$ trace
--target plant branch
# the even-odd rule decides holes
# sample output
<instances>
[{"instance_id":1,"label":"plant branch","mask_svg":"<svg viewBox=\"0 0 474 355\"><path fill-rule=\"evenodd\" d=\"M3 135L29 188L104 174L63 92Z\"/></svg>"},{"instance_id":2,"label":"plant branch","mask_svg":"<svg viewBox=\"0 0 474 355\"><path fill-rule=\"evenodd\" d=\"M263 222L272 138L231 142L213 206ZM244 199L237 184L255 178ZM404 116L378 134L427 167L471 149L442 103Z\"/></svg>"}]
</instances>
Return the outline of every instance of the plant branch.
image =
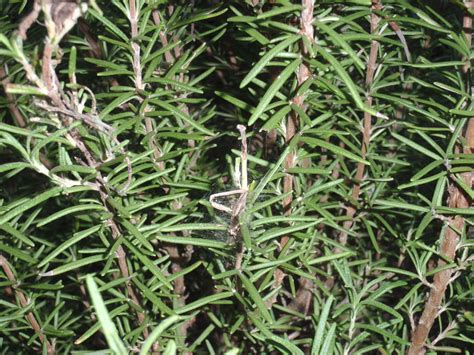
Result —
<instances>
[{"instance_id":1,"label":"plant branch","mask_svg":"<svg viewBox=\"0 0 474 355\"><path fill-rule=\"evenodd\" d=\"M131 28L132 54L132 64L134 72L135 82L135 89L139 95L139 101L143 103L143 99L140 96L140 92L144 90L144 85L142 81L141 54L140 46L137 42L138 32L138 15L135 0L129 0L129 20ZM150 135L148 146L153 152L153 156L156 162L161 158L162 154L156 142L155 136L153 133L153 122L151 118L146 115L150 110L148 105L144 110L145 133ZM164 170L164 162L158 162L157 165L159 169Z\"/></svg>"},{"instance_id":2,"label":"plant branch","mask_svg":"<svg viewBox=\"0 0 474 355\"><path fill-rule=\"evenodd\" d=\"M435 321L438 316L442 301L445 295L445 291L454 279L453 275L456 269L450 268L437 272L434 276L433 284L426 302L421 316L416 327L413 331L410 348L407 353L409 355L421 355L425 353L426 349L426 340ZM446 231L441 241L440 250L440 255L445 256L449 260L455 260L457 247L458 248L460 236L465 228L465 222L463 217L458 215L453 217L448 218ZM454 180L448 191L448 206L451 208L468 208L472 203ZM474 125L473 118L469 118L465 134L466 144L464 147L464 154L471 154L474 146ZM466 11L463 19L463 23L467 40L470 45L472 40L471 34L472 28L472 16ZM462 178L468 187L472 189L474 178L473 172L462 173ZM471 67L464 66L463 71L468 79L468 84L470 85L469 75L471 71ZM445 259L439 259L438 264L438 268L446 265Z\"/></svg>"},{"instance_id":3,"label":"plant branch","mask_svg":"<svg viewBox=\"0 0 474 355\"><path fill-rule=\"evenodd\" d=\"M7 102L7 107L18 126L23 128L26 127L26 122L23 116L18 108L15 104L15 100L12 94L7 92L7 88L10 83L10 80L3 66L0 66L0 78L3 89Z\"/></svg>"},{"instance_id":4,"label":"plant branch","mask_svg":"<svg viewBox=\"0 0 474 355\"><path fill-rule=\"evenodd\" d=\"M141 57L140 50L140 46L138 42L138 13L136 7L136 0L129 0L129 19L131 27L131 33L132 37L131 40L131 44L133 52L133 66L135 81L135 86L138 92L144 90L144 85L142 79Z\"/></svg>"},{"instance_id":5,"label":"plant branch","mask_svg":"<svg viewBox=\"0 0 474 355\"><path fill-rule=\"evenodd\" d=\"M42 73L42 80L34 72L34 71L24 57L21 61L25 70L30 74L28 78L40 87L46 88L48 96L52 103L51 108L45 111L54 111L58 113L67 127L76 119L81 117L86 121L91 122L97 120L93 117L88 115L82 114L77 107L72 107L65 95L61 92L58 78L54 69L55 63L52 57L54 52L58 49L59 39L65 35L65 29L69 29L72 27L70 21L77 21L77 11L70 9L69 13L71 17L54 18L52 12L51 1L44 0L42 3L45 17L45 23L48 33L45 39L45 46L43 54ZM88 167L95 168L100 165L90 152L77 129L72 129L70 133L75 145L79 149L86 160ZM113 215L113 211L108 207L108 191L106 182L99 171L97 172L95 185L100 196L103 204L107 211ZM129 279L130 275L126 259L126 253L121 244L117 249L116 253L120 271L123 277ZM108 221L113 238L116 239L122 236L117 223L112 216ZM127 280L126 287L130 298L135 305L140 309L139 300L129 280ZM138 320L140 325L145 321L145 316L143 312L137 311ZM145 337L149 336L146 327L144 333ZM44 276L54 276L50 273L45 273ZM27 28L21 23L20 28Z\"/></svg>"},{"instance_id":6,"label":"plant branch","mask_svg":"<svg viewBox=\"0 0 474 355\"><path fill-rule=\"evenodd\" d=\"M161 26L161 19L158 10L153 10L152 15L154 22L157 26ZM169 46L168 45L168 40L166 34L162 31L160 29L159 35L162 46L163 47ZM173 56L169 50L168 50L164 52L165 60L168 64L170 64L174 62L174 60Z\"/></svg>"},{"instance_id":7,"label":"plant branch","mask_svg":"<svg viewBox=\"0 0 474 355\"><path fill-rule=\"evenodd\" d=\"M354 204L359 200L361 189L361 185L364 179L365 165L360 161L357 165L355 180L351 196L352 203L346 210L346 215L347 219L343 224L344 230L349 230L354 223L354 216L356 212L356 208ZM377 58L379 46L379 42L372 39L369 57L367 65L366 81L365 81L368 92L366 104L368 108L372 106L371 86L373 82L375 71L377 67ZM365 160L369 146L372 128L372 116L368 113L364 111L363 133L361 149L361 158ZM370 19L371 34L375 34L381 18L373 11L381 10L382 6L379 0L372 0L372 13ZM347 243L348 232L342 231L339 236L339 243L343 245Z\"/></svg>"},{"instance_id":8,"label":"plant branch","mask_svg":"<svg viewBox=\"0 0 474 355\"><path fill-rule=\"evenodd\" d=\"M55 354L55 350L53 345L47 340L35 316L31 310L26 315L27 320L31 326L37 334L42 344L46 346L48 354ZM8 280L12 282L14 285L19 284L12 270L8 261L4 256L0 254L0 264ZM19 301L22 308L27 308L30 302L27 299L24 293L15 286L13 288L15 294ZM11 292L11 287L9 287L9 288Z\"/></svg>"},{"instance_id":9,"label":"plant branch","mask_svg":"<svg viewBox=\"0 0 474 355\"><path fill-rule=\"evenodd\" d=\"M314 43L313 15L314 7L314 0L302 0L303 9L301 13L300 22L301 27L300 32L307 38L310 43ZM289 193L293 188L293 184L294 176L287 171L294 167L296 162L296 156L295 152L290 152L287 156L284 162L285 175L284 178L284 193ZM292 111L287 120L286 124L285 143L289 144L295 135L297 130L298 122L298 114L294 111ZM298 85L301 86L304 82L310 78L311 74L309 66L304 62L299 65L297 76ZM283 201L283 207L285 215L291 215L291 204L293 200L292 194L289 194ZM293 102L305 111L304 96L295 96ZM289 236L283 236L280 241L280 250L282 250L288 241ZM308 51L304 44L302 46L302 55L306 55Z\"/></svg>"},{"instance_id":10,"label":"plant branch","mask_svg":"<svg viewBox=\"0 0 474 355\"><path fill-rule=\"evenodd\" d=\"M293 191L294 177L288 170L296 166L296 152L290 152L285 159L284 164L285 174L283 182L283 193L290 193L283 200L283 209L285 216L291 216L291 206L293 199L293 195L289 192ZM302 0L302 11L300 17L300 33L305 36L310 44L314 43L313 13L314 11L314 0ZM308 312L311 299L311 290L313 286L312 281L300 277L300 287L294 303L299 308L304 307L304 312ZM298 123L298 115L296 111L292 111L289 116L286 123L285 141L288 146L297 133ZM311 76L311 72L308 64L302 62L298 68L297 77L298 87L307 81ZM275 280L272 286L275 289L280 287L285 277L285 273L280 269L275 270ZM293 103L300 107L305 112L304 95L298 95L293 98ZM284 235L280 240L279 247L282 252L289 239L289 235ZM309 53L308 49L304 43L301 44L301 53L304 57ZM267 307L271 307L276 301L277 294L267 301Z\"/></svg>"},{"instance_id":11,"label":"plant branch","mask_svg":"<svg viewBox=\"0 0 474 355\"><path fill-rule=\"evenodd\" d=\"M451 281L451 277L454 272L454 269L446 269L435 274L433 284L431 289L422 314L413 333L410 347L408 351L408 355L420 355L425 353L426 340L433 325L438 315L445 292ZM451 218L440 246L440 254L451 260L454 260L456 251L459 241L459 233L464 229L464 218L460 216L456 216ZM453 187L450 193L449 200L449 207L454 208L467 208L469 204L466 198L457 187ZM438 262L438 267L443 267L446 263L442 258Z\"/></svg>"},{"instance_id":12,"label":"plant branch","mask_svg":"<svg viewBox=\"0 0 474 355\"><path fill-rule=\"evenodd\" d=\"M180 272L189 260L193 252L193 245L186 245L187 252L185 256L180 255L180 250L176 245L170 244L165 244L164 247L170 257L172 262L171 269L174 274ZM175 279L173 287L174 293L179 296L175 305L177 308L184 307L186 303L186 285L184 276L180 276ZM146 116L146 112L148 112L148 108L145 108L145 124L146 132L150 134L149 146L153 149L155 160L158 160L162 155L153 132L153 123L151 118ZM182 339L186 339L187 335L188 329L194 322L196 318L191 318L180 326L177 332ZM159 28L159 36L162 47L166 47L169 43L166 34ZM155 9L152 13L154 25L161 26L161 19L159 11ZM170 67L175 60L170 50L164 52L165 61ZM178 210L182 207L180 201L175 201L172 205L173 210ZM158 167L163 170L164 168L164 162L158 162ZM187 105L184 105L183 111L188 115L189 111ZM176 49L175 53L177 58L182 54ZM169 11L171 16L174 7L170 6ZM158 344L154 344L155 351L158 351ZM188 140L189 146L194 146L194 143L189 144L193 140ZM188 167L192 168L192 161ZM165 192L170 191L166 187ZM179 81L182 81L180 77Z\"/></svg>"},{"instance_id":13,"label":"plant branch","mask_svg":"<svg viewBox=\"0 0 474 355\"><path fill-rule=\"evenodd\" d=\"M34 0L33 7L32 11L26 16L22 19L19 25L18 32L19 37L24 40L27 39L27 32L28 30L36 20L38 17L40 13L41 9L40 0Z\"/></svg>"}]
</instances>

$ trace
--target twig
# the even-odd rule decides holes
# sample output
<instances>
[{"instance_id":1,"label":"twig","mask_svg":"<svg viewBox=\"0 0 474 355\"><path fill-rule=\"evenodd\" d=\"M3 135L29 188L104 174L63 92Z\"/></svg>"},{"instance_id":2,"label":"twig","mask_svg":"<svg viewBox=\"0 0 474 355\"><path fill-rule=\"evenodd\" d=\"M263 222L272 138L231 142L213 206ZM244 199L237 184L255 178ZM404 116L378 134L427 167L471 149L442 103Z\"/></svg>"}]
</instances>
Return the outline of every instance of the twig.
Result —
<instances>
[{"instance_id":1,"label":"twig","mask_svg":"<svg viewBox=\"0 0 474 355\"><path fill-rule=\"evenodd\" d=\"M137 43L138 31L138 15L135 0L129 0L129 20L131 28L132 54L132 63L134 74L135 88L138 95L139 93L139 102L143 102L143 98L140 96L140 92L144 90L144 85L142 79L141 56L141 52L139 43ZM151 118L147 116L147 114L151 108L147 105L144 110L145 132L150 135L149 141L148 145L153 152L153 156L156 162L160 159L162 155L161 151L158 147L155 136L153 133L153 123ZM160 170L164 170L164 162L157 162L157 165Z\"/></svg>"},{"instance_id":2,"label":"twig","mask_svg":"<svg viewBox=\"0 0 474 355\"><path fill-rule=\"evenodd\" d=\"M432 342L430 347L433 347L439 342L445 338L446 338L449 332L457 327L457 323L455 319L448 324L448 325Z\"/></svg>"},{"instance_id":3,"label":"twig","mask_svg":"<svg viewBox=\"0 0 474 355\"><path fill-rule=\"evenodd\" d=\"M420 355L425 353L425 343L434 322L438 315L445 292L449 284L453 270L449 269L435 273L433 284L422 314L412 336L410 348L407 353L410 355ZM455 216L447 229L441 244L441 254L450 259L454 259L456 247L459 241L458 230L462 231L464 224L464 219L459 216ZM468 206L467 200L456 187L457 194L451 194L450 199L449 207L464 207ZM442 258L438 262L438 268L446 264Z\"/></svg>"},{"instance_id":4,"label":"twig","mask_svg":"<svg viewBox=\"0 0 474 355\"><path fill-rule=\"evenodd\" d=\"M40 1L41 0L34 0L33 7L32 11L26 16L22 19L19 25L18 33L21 39L26 40L27 38L27 31L36 20L38 17L41 10Z\"/></svg>"},{"instance_id":5,"label":"twig","mask_svg":"<svg viewBox=\"0 0 474 355\"><path fill-rule=\"evenodd\" d=\"M48 341L44 335L42 330L35 316L31 310L26 315L27 320L31 326L37 334L42 344L46 346L48 354L55 354L55 350L53 345ZM0 264L8 280L12 282L15 286L18 282L7 260L4 256L0 254ZM19 288L13 287L14 292L19 301L22 308L28 308L29 302L25 295ZM9 287L9 288L11 292L11 287Z\"/></svg>"},{"instance_id":6,"label":"twig","mask_svg":"<svg viewBox=\"0 0 474 355\"><path fill-rule=\"evenodd\" d=\"M310 43L314 43L313 15L314 5L314 0L302 0L303 9L301 13L301 33L306 36ZM293 175L287 171L294 167L296 162L296 155L294 152L290 152L287 156L284 162L284 168L286 172L284 178L284 193L289 193L293 188ZM298 121L298 115L294 110L288 118L286 125L285 142L289 144L295 135ZM311 75L309 67L306 63L302 63L299 67L297 77L298 85L301 86ZM291 215L291 204L293 200L292 194L289 194L283 201L283 207L285 215ZM304 110L304 98L301 96L297 96L293 100L295 104L299 106ZM282 250L288 241L289 237L287 236L283 236L280 241L280 250ZM309 52L303 43L302 50L302 54L305 55Z\"/></svg>"},{"instance_id":7,"label":"twig","mask_svg":"<svg viewBox=\"0 0 474 355\"><path fill-rule=\"evenodd\" d=\"M171 65L175 60L174 58L179 58L183 53L183 47L179 45L176 45L173 50L174 52L174 57L170 51L164 51L165 60L168 65ZM161 30L159 30L159 35L162 47L166 47L168 44L168 40L166 34ZM161 19L158 10L153 10L152 15L154 22L157 26L161 26ZM184 70L187 67L182 67L180 72L176 79L179 82L184 82ZM186 115L190 115L189 108L186 104L180 104L181 111ZM195 140L191 139L188 139L188 147L195 148ZM182 93L176 96L179 99L183 99L187 97L188 93ZM171 16L175 8L171 5L168 7L170 16ZM175 43L179 40L177 34L172 38ZM189 4L190 7L194 7L194 1L190 1ZM191 34L194 29L194 25L192 22L191 27ZM184 126L187 127L189 123L184 123ZM189 154L190 157L193 153L193 150Z\"/></svg>"},{"instance_id":8,"label":"twig","mask_svg":"<svg viewBox=\"0 0 474 355\"><path fill-rule=\"evenodd\" d=\"M245 126L239 124L237 127L241 135L242 144L241 153L241 163L242 167L241 172L241 186L242 190L247 191L248 189L248 169L247 167L248 151L246 135L246 130Z\"/></svg>"},{"instance_id":9,"label":"twig","mask_svg":"<svg viewBox=\"0 0 474 355\"><path fill-rule=\"evenodd\" d=\"M129 0L129 6L130 10L129 15L129 20L131 28L133 56L133 60L132 61L135 79L135 88L138 94L144 89L144 86L142 78L141 57L141 52L140 45L136 42L138 35L138 15L135 0ZM153 133L153 123L151 118L146 115L150 110L150 106L144 108L145 124L145 130L147 134L151 134L149 140L149 145L153 152L154 159L159 160L162 155L161 151L158 147L155 136ZM154 15L153 18L156 24L159 24L159 15ZM157 165L162 171L164 168L164 162L158 162ZM164 57L170 60L169 55ZM139 101L142 102L143 100L140 96ZM165 43L167 43L165 36Z\"/></svg>"},{"instance_id":10,"label":"twig","mask_svg":"<svg viewBox=\"0 0 474 355\"><path fill-rule=\"evenodd\" d=\"M0 78L4 93L7 100L7 106L14 120L19 127L24 128L28 125L25 119L15 103L15 99L14 99L13 95L8 92L7 87L11 84L7 72L4 68L0 66ZM41 163L49 169L53 168L53 163L41 152L39 156Z\"/></svg>"},{"instance_id":11,"label":"twig","mask_svg":"<svg viewBox=\"0 0 474 355\"><path fill-rule=\"evenodd\" d=\"M78 24L80 31L84 34L86 41L89 45L91 49L90 48L91 55L97 58L101 58L102 56L102 50L98 42L94 36L91 30L89 25L82 19L78 19Z\"/></svg>"},{"instance_id":12,"label":"twig","mask_svg":"<svg viewBox=\"0 0 474 355\"><path fill-rule=\"evenodd\" d=\"M472 15L470 15L468 11L466 13L463 17L463 29L467 43L468 48L470 48L472 44L472 32L473 20ZM471 71L471 67L470 58L466 57L468 58L463 58L466 62L462 69L464 74L466 74ZM465 1L465 4L468 10L470 9L474 9L474 3L472 0L471 2Z\"/></svg>"},{"instance_id":13,"label":"twig","mask_svg":"<svg viewBox=\"0 0 474 355\"><path fill-rule=\"evenodd\" d=\"M233 210L233 208L223 205L215 201L216 198L229 196L237 194L243 194L245 191L242 189L236 189L238 190L233 190L212 194L210 195L209 200L210 203L212 207L216 209L227 213L232 214Z\"/></svg>"},{"instance_id":14,"label":"twig","mask_svg":"<svg viewBox=\"0 0 474 355\"><path fill-rule=\"evenodd\" d=\"M99 131L103 132L107 134L111 134L113 130L111 126L103 122L97 117L91 116L93 115L85 114L81 113L76 110L72 110L67 108L62 108L49 105L44 102L38 102L37 105L38 106L46 111L60 113L71 118L77 119L82 121L91 127Z\"/></svg>"},{"instance_id":15,"label":"twig","mask_svg":"<svg viewBox=\"0 0 474 355\"><path fill-rule=\"evenodd\" d=\"M465 35L467 43L468 48L471 48L472 44L472 35L473 17L468 12L463 18L463 28ZM474 153L474 117L471 117L468 122L466 131L465 136L467 144L467 153ZM471 73L472 74L471 62L469 57L463 59L467 62L463 67L463 72L468 78L470 77L472 82L472 76L467 74ZM468 9L474 9L474 1L470 2L466 1L465 4ZM468 85L473 83L468 81Z\"/></svg>"},{"instance_id":16,"label":"twig","mask_svg":"<svg viewBox=\"0 0 474 355\"><path fill-rule=\"evenodd\" d=\"M373 99L370 94L371 86L373 82L375 71L377 67L377 57L379 45L378 41L372 39L368 63L367 66L366 81L366 85L369 92L366 103L367 107L371 107ZM361 149L361 156L363 160L366 157L371 137L372 125L372 116L368 113L364 111L363 135ZM365 164L358 162L357 167L354 186L351 197L352 201L355 202L359 199L361 190L361 185L363 181L365 170ZM379 0L372 0L371 29L371 33L374 34L376 33L380 18L374 11L382 9L382 6ZM354 223L354 216L356 212L356 207L353 205L347 207L346 214L347 219L343 224L344 230L349 230ZM342 231L339 236L339 243L343 245L347 243L348 232Z\"/></svg>"},{"instance_id":17,"label":"twig","mask_svg":"<svg viewBox=\"0 0 474 355\"><path fill-rule=\"evenodd\" d=\"M408 351L408 355L421 355L425 353L426 341L429 335L431 329L438 315L447 288L453 280L454 269L450 268L437 272L434 276L433 286L431 289L422 314L416 327L413 331L410 347ZM441 242L440 249L440 254L451 260L455 259L460 237L458 234L463 232L465 226L465 222L463 216L454 216L449 219L445 234ZM454 183L448 191L448 206L451 208L468 208L472 202L468 198L460 188ZM473 152L474 142L474 118L470 118L468 122L465 134L466 144L463 152L469 154ZM472 27L472 16L466 11L463 21L463 25L470 27L465 31L468 44L472 41L471 33ZM468 187L472 187L474 179L472 173L463 173L462 175L464 181ZM464 67L463 71L468 78L471 71L471 67ZM440 258L438 262L438 267L444 266L447 262Z\"/></svg>"},{"instance_id":18,"label":"twig","mask_svg":"<svg viewBox=\"0 0 474 355\"><path fill-rule=\"evenodd\" d=\"M15 104L15 100L12 94L6 91L6 89L10 82L9 78L4 68L5 67L0 66L0 78L1 82L7 101L7 106L11 114L19 127L26 127L26 123L21 113L18 108Z\"/></svg>"},{"instance_id":19,"label":"twig","mask_svg":"<svg viewBox=\"0 0 474 355\"><path fill-rule=\"evenodd\" d=\"M53 53L57 50L60 39L72 28L71 21L76 23L78 14L77 8L68 7L69 17L57 17L58 14L52 13L53 9L51 0L43 0L43 10L48 34L45 39L45 46L43 54L42 73L42 80L37 76L33 69L24 56L19 59L27 73L28 79L39 87L47 90L47 94L53 105L51 110L61 114L62 119L67 126L72 123L74 118L84 118L76 107L70 107L70 104L60 90L59 80L54 69ZM86 160L88 166L94 168L99 165L83 141L79 133L76 129L72 129L70 133L75 145L79 149ZM97 172L96 179L96 185L103 204L107 211L113 214L113 212L108 205L108 190L106 182L100 172ZM123 276L128 279L130 275L126 259L126 252L120 244L116 252L120 271ZM111 230L113 239L120 238L121 233L113 217L108 220L108 224ZM129 280L126 284L127 291L133 303L139 308L139 300ZM143 312L137 311L138 320L140 325L145 321L145 316ZM24 29L29 27L32 23L22 21L20 25ZM94 122L94 119L86 114L88 122ZM149 335L146 327L144 333L145 337ZM46 276L52 276L51 272L43 275ZM72 4L68 2L68 6Z\"/></svg>"},{"instance_id":20,"label":"twig","mask_svg":"<svg viewBox=\"0 0 474 355\"><path fill-rule=\"evenodd\" d=\"M183 276L177 277L174 281L173 290L174 294L178 297L175 305L177 308L184 307L186 303L186 289L185 280ZM184 261L176 245L167 245L165 247L172 262L171 268L171 272L175 274L179 273L183 268L182 266ZM188 328L192 325L196 318L191 318L183 323L182 325L177 328L177 336L186 340ZM159 344L155 343L153 346L154 353L158 354L159 348Z\"/></svg>"},{"instance_id":21,"label":"twig","mask_svg":"<svg viewBox=\"0 0 474 355\"><path fill-rule=\"evenodd\" d=\"M174 274L175 273L179 272L189 260L193 251L193 247L189 245L186 246L189 256L186 258L180 257L179 248L175 245L170 244L164 246L171 258L172 263L171 268ZM164 169L164 162L160 162L158 161L162 154L159 148L154 134L153 133L153 123L151 118L146 116L149 109L145 107L145 128L147 133L150 134L149 146L153 151L154 157L157 162L158 167L162 170ZM178 276L174 282L174 293L180 296L177 301L176 307L183 307L187 301L184 296L186 289L185 280L183 276ZM186 339L188 330L195 320L195 318L192 318L181 325L178 329L178 334L181 339ZM160 13L156 9L152 11L152 18L156 26L161 26L161 20ZM163 48L168 46L168 39L165 33L160 28L159 33L159 37ZM175 60L171 52L168 50L164 52L165 62L170 66ZM172 206L175 211L181 208L180 202L176 201ZM189 114L189 109L185 104L183 110L185 114ZM194 141L188 139L188 146L194 147ZM177 58L182 54L177 49L175 52ZM173 6L169 6L170 16L174 10ZM158 344L154 344L154 350L158 352ZM188 166L188 169L192 168L193 163L192 160ZM167 192L168 188L165 188L165 192Z\"/></svg>"},{"instance_id":22,"label":"twig","mask_svg":"<svg viewBox=\"0 0 474 355\"><path fill-rule=\"evenodd\" d=\"M135 86L138 91L144 90L144 85L142 79L142 70L140 60L140 46L137 42L138 38L138 14L136 8L136 0L129 0L129 19L131 27L131 36L132 34L131 43L133 51L133 66L135 81Z\"/></svg>"},{"instance_id":23,"label":"twig","mask_svg":"<svg viewBox=\"0 0 474 355\"><path fill-rule=\"evenodd\" d=\"M137 296L130 280L130 275L127 263L126 253L121 244L117 249L116 253L118 260L119 268L123 277L127 278L126 285L127 291L132 301L137 307L141 308L138 296ZM108 220L112 232L112 236L116 241L121 235L121 233L116 222L112 218ZM145 314L137 309L136 311L139 325L142 325L145 321ZM145 338L147 338L149 334L147 327L145 327L143 331ZM104 201L103 202L107 209L111 212L108 208ZM105 197L103 191L101 194Z\"/></svg>"},{"instance_id":24,"label":"twig","mask_svg":"<svg viewBox=\"0 0 474 355\"><path fill-rule=\"evenodd\" d=\"M162 31L160 29L159 35L161 43L163 48L167 46L168 46L168 40L166 34ZM161 25L161 19L158 10L153 10L152 15L155 24L159 26ZM170 51L166 50L164 53L165 58L166 62L170 64L174 62L174 60L173 56Z\"/></svg>"},{"instance_id":25,"label":"twig","mask_svg":"<svg viewBox=\"0 0 474 355\"><path fill-rule=\"evenodd\" d=\"M285 159L284 164L285 174L283 182L283 193L289 193L283 200L283 209L285 216L291 216L291 205L293 200L293 196L290 192L293 190L294 176L287 171L294 167L296 162L296 156L295 152L290 152ZM302 35L306 36L310 44L314 43L313 13L314 9L314 0L302 0L302 10L300 18L300 31ZM313 286L312 281L301 278L298 296L290 307L295 307L299 308L301 304L305 304L304 309L309 309L309 305L312 297L311 290ZM296 134L298 123L298 112L292 111L289 116L286 123L285 141L288 146ZM298 87L300 86L311 77L311 73L309 66L304 62L299 65L297 76ZM274 277L273 289L280 287L285 277L284 272L280 269L276 269ZM303 110L306 109L303 96L297 96L293 98L293 102ZM289 235L284 235L280 240L279 250L283 250L289 239ZM266 305L269 308L276 302L277 294L267 300ZM303 56L308 54L308 49L303 42L301 49L301 53Z\"/></svg>"}]
</instances>

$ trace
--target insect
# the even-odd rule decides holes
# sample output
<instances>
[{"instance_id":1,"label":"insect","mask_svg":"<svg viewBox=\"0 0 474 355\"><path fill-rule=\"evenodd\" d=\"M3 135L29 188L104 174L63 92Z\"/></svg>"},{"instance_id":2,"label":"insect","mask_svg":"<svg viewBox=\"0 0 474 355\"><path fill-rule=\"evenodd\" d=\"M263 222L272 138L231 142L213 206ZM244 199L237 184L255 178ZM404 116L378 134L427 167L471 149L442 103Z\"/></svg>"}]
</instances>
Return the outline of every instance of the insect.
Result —
<instances>
[{"instance_id":1,"label":"insect","mask_svg":"<svg viewBox=\"0 0 474 355\"><path fill-rule=\"evenodd\" d=\"M214 209L230 214L231 219L227 231L231 239L236 242L239 250L237 255L235 267L240 270L242 260L243 250L243 243L240 231L240 215L244 212L247 205L247 199L249 191L247 165L247 149L246 128L242 125L238 125L237 128L240 132L242 143L240 162L240 166L237 164L238 169L236 169L236 178L238 189L212 194L209 198L209 202ZM239 196L237 200L229 206L223 204L216 201L216 199L224 197L234 196L235 195Z\"/></svg>"}]
</instances>

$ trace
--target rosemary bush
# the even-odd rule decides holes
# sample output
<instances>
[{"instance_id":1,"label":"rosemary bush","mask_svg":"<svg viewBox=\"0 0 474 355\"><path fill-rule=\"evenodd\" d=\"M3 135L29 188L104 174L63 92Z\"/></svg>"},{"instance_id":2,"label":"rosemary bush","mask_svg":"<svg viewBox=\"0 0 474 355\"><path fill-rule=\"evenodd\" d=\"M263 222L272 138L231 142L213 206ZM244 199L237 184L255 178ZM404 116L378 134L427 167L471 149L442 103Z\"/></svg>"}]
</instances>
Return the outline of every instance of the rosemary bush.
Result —
<instances>
[{"instance_id":1,"label":"rosemary bush","mask_svg":"<svg viewBox=\"0 0 474 355\"><path fill-rule=\"evenodd\" d=\"M0 0L0 75L3 95L0 99L0 353L99 353L322 354L471 353L474 348L472 199L474 131L471 67L473 2L396 0L278 0L214 1L114 0L110 1Z\"/></svg>"}]
</instances>

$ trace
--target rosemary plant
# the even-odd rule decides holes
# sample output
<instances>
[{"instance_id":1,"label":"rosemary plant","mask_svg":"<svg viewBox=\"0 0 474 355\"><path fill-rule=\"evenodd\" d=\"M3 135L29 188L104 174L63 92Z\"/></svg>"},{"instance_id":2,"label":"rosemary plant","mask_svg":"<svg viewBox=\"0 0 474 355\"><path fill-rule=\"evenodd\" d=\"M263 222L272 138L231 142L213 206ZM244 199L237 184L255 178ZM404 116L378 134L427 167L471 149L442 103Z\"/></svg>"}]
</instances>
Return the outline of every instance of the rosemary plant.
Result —
<instances>
[{"instance_id":1,"label":"rosemary plant","mask_svg":"<svg viewBox=\"0 0 474 355\"><path fill-rule=\"evenodd\" d=\"M131 354L377 354L472 353L474 348L473 277L474 118L472 88L472 1L364 0L189 0L30 0L0 0L0 336L0 354ZM219 211L230 215L229 225L212 219ZM213 232L226 236L212 239Z\"/></svg>"}]
</instances>

